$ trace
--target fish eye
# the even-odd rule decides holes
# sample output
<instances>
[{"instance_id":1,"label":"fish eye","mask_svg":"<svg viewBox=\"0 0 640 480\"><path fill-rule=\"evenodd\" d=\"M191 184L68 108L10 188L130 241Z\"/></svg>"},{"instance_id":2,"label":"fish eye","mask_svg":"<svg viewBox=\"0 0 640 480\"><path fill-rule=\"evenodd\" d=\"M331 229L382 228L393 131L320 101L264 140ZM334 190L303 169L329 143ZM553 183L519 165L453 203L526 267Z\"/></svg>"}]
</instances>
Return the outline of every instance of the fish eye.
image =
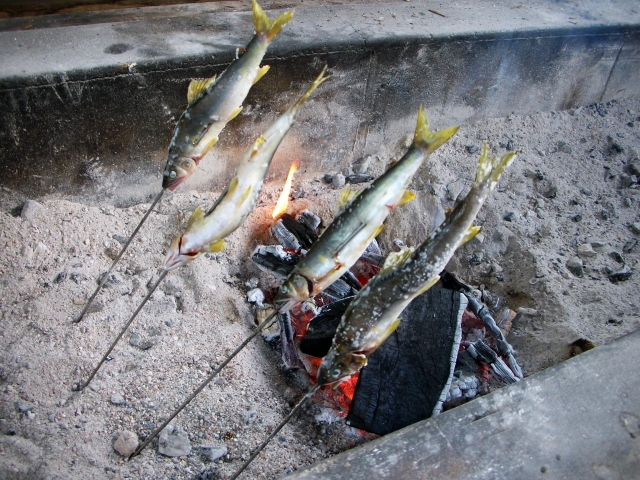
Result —
<instances>
[{"instance_id":1,"label":"fish eye","mask_svg":"<svg viewBox=\"0 0 640 480\"><path fill-rule=\"evenodd\" d=\"M174 177L175 179L177 175L175 171L171 171L169 175L169 177L173 179Z\"/></svg>"},{"instance_id":2,"label":"fish eye","mask_svg":"<svg viewBox=\"0 0 640 480\"><path fill-rule=\"evenodd\" d=\"M336 369L338 368L334 369L333 369L331 373L333 377L337 377L339 376L341 372L340 369Z\"/></svg>"}]
</instances>

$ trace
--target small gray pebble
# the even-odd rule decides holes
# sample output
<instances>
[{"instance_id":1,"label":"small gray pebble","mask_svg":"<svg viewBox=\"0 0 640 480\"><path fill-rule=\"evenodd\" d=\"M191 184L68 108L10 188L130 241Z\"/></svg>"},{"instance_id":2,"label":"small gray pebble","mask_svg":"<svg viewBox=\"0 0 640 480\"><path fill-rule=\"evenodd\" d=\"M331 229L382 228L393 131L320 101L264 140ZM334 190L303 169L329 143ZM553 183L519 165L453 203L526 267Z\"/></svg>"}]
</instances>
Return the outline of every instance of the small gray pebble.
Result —
<instances>
[{"instance_id":1,"label":"small gray pebble","mask_svg":"<svg viewBox=\"0 0 640 480\"><path fill-rule=\"evenodd\" d=\"M129 344L133 346L139 346L141 342L141 336L137 333L132 333L129 340Z\"/></svg>"},{"instance_id":2,"label":"small gray pebble","mask_svg":"<svg viewBox=\"0 0 640 480\"><path fill-rule=\"evenodd\" d=\"M124 457L130 456L135 450L138 446L139 443L137 435L133 432L126 430L118 433L114 442L113 446L114 450Z\"/></svg>"},{"instance_id":3,"label":"small gray pebble","mask_svg":"<svg viewBox=\"0 0 640 480\"><path fill-rule=\"evenodd\" d=\"M337 174L333 176L332 181L331 183L334 188L339 189L337 188L342 188L345 184L346 183L345 176L339 173L337 173Z\"/></svg>"},{"instance_id":4,"label":"small gray pebble","mask_svg":"<svg viewBox=\"0 0 640 480\"><path fill-rule=\"evenodd\" d=\"M20 214L21 218L30 221L34 219L36 214L43 206L39 203L33 200L27 200L23 206Z\"/></svg>"},{"instance_id":5,"label":"small gray pebble","mask_svg":"<svg viewBox=\"0 0 640 480\"><path fill-rule=\"evenodd\" d=\"M333 180L333 175L331 174L325 174L323 178L326 183L331 184Z\"/></svg>"},{"instance_id":6,"label":"small gray pebble","mask_svg":"<svg viewBox=\"0 0 640 480\"><path fill-rule=\"evenodd\" d=\"M582 277L584 275L583 264L582 260L577 257L572 257L567 261L566 266L569 271L574 275L578 277Z\"/></svg>"},{"instance_id":7,"label":"small gray pebble","mask_svg":"<svg viewBox=\"0 0 640 480\"><path fill-rule=\"evenodd\" d=\"M192 447L187 434L185 431L179 428L169 425L163 429L159 436L158 445L158 452L163 455L171 457L176 457L189 455Z\"/></svg>"},{"instance_id":8,"label":"small gray pebble","mask_svg":"<svg viewBox=\"0 0 640 480\"><path fill-rule=\"evenodd\" d=\"M257 419L257 412L255 411L249 411L244 415L244 419L245 423L250 424L254 423Z\"/></svg>"},{"instance_id":9,"label":"small gray pebble","mask_svg":"<svg viewBox=\"0 0 640 480\"><path fill-rule=\"evenodd\" d=\"M201 455L206 461L210 462L214 462L224 456L228 454L228 449L226 445L222 445L220 446L200 446L199 449Z\"/></svg>"},{"instance_id":10,"label":"small gray pebble","mask_svg":"<svg viewBox=\"0 0 640 480\"><path fill-rule=\"evenodd\" d=\"M512 222L514 221L516 217L516 213L512 211L512 212L507 213L503 218L505 221Z\"/></svg>"},{"instance_id":11,"label":"small gray pebble","mask_svg":"<svg viewBox=\"0 0 640 480\"><path fill-rule=\"evenodd\" d=\"M465 148L468 153L470 154L474 154L479 152L480 150L480 146L476 145L467 145Z\"/></svg>"},{"instance_id":12,"label":"small gray pebble","mask_svg":"<svg viewBox=\"0 0 640 480\"><path fill-rule=\"evenodd\" d=\"M34 406L31 404L26 402L20 401L16 401L16 406L19 412L24 413L34 410Z\"/></svg>"},{"instance_id":13,"label":"small gray pebble","mask_svg":"<svg viewBox=\"0 0 640 480\"><path fill-rule=\"evenodd\" d=\"M48 421L52 423L55 422L55 413L52 413L48 415Z\"/></svg>"},{"instance_id":14,"label":"small gray pebble","mask_svg":"<svg viewBox=\"0 0 640 480\"><path fill-rule=\"evenodd\" d=\"M112 394L110 398L110 403L114 405L122 405L126 402L125 401L122 395L118 393L114 394Z\"/></svg>"}]
</instances>

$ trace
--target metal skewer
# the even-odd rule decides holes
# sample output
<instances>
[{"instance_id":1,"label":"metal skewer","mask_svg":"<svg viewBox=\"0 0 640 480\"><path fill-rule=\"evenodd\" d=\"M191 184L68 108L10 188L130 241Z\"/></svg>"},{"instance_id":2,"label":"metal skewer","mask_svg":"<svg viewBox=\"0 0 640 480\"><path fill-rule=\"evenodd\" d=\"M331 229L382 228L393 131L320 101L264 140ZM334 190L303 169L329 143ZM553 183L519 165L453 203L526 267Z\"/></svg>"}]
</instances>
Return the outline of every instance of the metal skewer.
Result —
<instances>
[{"instance_id":1,"label":"metal skewer","mask_svg":"<svg viewBox=\"0 0 640 480\"><path fill-rule=\"evenodd\" d=\"M321 385L316 385L313 389L304 396L285 418L274 430L269 436L257 449L231 478L230 480L235 480L248 466L266 446L270 441L288 422L299 410L309 398L310 398L317 392Z\"/></svg>"},{"instance_id":2,"label":"metal skewer","mask_svg":"<svg viewBox=\"0 0 640 480\"><path fill-rule=\"evenodd\" d=\"M115 346L124 334L130 325L159 285L164 279L169 272L166 269L160 276L147 295L143 300L129 320L123 327L118 335L102 358L89 377L87 381L83 384L78 383L73 389L77 391L80 391L87 387L109 355Z\"/></svg>"},{"instance_id":3,"label":"metal skewer","mask_svg":"<svg viewBox=\"0 0 640 480\"><path fill-rule=\"evenodd\" d=\"M257 326L256 330L239 345L225 360L218 368L214 370L211 374L168 418L163 424L159 427L130 455L129 459L139 455L146 446L175 418L218 374L251 340L257 336L259 332L272 323L272 322L280 310L276 310L267 317L261 324Z\"/></svg>"},{"instance_id":4,"label":"metal skewer","mask_svg":"<svg viewBox=\"0 0 640 480\"><path fill-rule=\"evenodd\" d=\"M73 320L73 323L79 323L83 318L95 298L108 279L115 266L119 261L142 226L156 205L164 194L165 190L163 189L158 194L153 201L150 207L145 214L114 261L109 269L103 277L98 286L87 302L85 306L77 319Z\"/></svg>"}]
</instances>

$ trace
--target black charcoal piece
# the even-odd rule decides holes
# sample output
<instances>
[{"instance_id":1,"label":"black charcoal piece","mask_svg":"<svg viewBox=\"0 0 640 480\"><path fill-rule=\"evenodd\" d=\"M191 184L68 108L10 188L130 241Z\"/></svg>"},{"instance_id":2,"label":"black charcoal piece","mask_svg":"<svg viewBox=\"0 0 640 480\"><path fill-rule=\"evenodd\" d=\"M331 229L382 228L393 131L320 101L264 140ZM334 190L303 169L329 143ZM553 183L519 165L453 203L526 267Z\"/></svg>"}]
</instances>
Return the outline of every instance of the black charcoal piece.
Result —
<instances>
[{"instance_id":1,"label":"black charcoal piece","mask_svg":"<svg viewBox=\"0 0 640 480\"><path fill-rule=\"evenodd\" d=\"M367 174L357 173L358 174L353 174L345 176L346 183L357 184L371 181L373 178L372 176Z\"/></svg>"},{"instance_id":2,"label":"black charcoal piece","mask_svg":"<svg viewBox=\"0 0 640 480\"><path fill-rule=\"evenodd\" d=\"M282 279L286 278L298 262L301 257L284 251L281 245L274 245L268 246L260 245L253 251L251 258L258 266L261 270L270 272Z\"/></svg>"},{"instance_id":3,"label":"black charcoal piece","mask_svg":"<svg viewBox=\"0 0 640 480\"><path fill-rule=\"evenodd\" d=\"M349 425L380 435L384 435L429 417L439 412L452 378L461 336L460 320L467 303L466 297L451 290L434 287L415 299L401 314L403 319L398 328L383 345L370 355L367 366L361 371L355 393L347 419Z\"/></svg>"},{"instance_id":4,"label":"black charcoal piece","mask_svg":"<svg viewBox=\"0 0 640 480\"><path fill-rule=\"evenodd\" d=\"M302 223L296 220L291 215L284 213L279 219L283 226L295 237L302 248L309 249L311 246L318 238L315 232Z\"/></svg>"},{"instance_id":5,"label":"black charcoal piece","mask_svg":"<svg viewBox=\"0 0 640 480\"><path fill-rule=\"evenodd\" d=\"M296 220L303 225L316 234L321 222L321 218L308 210L304 210L297 216Z\"/></svg>"},{"instance_id":6,"label":"black charcoal piece","mask_svg":"<svg viewBox=\"0 0 640 480\"><path fill-rule=\"evenodd\" d=\"M298 252L300 251L302 246L294 234L286 228L281 219L280 219L271 227L270 232L271 234L276 240L281 245L287 250Z\"/></svg>"},{"instance_id":7,"label":"black charcoal piece","mask_svg":"<svg viewBox=\"0 0 640 480\"><path fill-rule=\"evenodd\" d=\"M348 298L332 303L322 308L318 314L310 322L305 336L300 345L300 349L304 354L320 358L324 357L329 351L335 332L343 314L354 297L348 297Z\"/></svg>"},{"instance_id":8,"label":"black charcoal piece","mask_svg":"<svg viewBox=\"0 0 640 480\"><path fill-rule=\"evenodd\" d=\"M282 357L284 368L288 370L304 369L304 366L298 356L296 347L294 342L295 332L292 326L289 312L278 314L278 320L280 327L280 335L282 351Z\"/></svg>"},{"instance_id":9,"label":"black charcoal piece","mask_svg":"<svg viewBox=\"0 0 640 480\"><path fill-rule=\"evenodd\" d=\"M344 299L344 298L355 295L358 292L352 287L343 279L344 276L337 280L335 282L325 289L323 293L334 300Z\"/></svg>"}]
</instances>

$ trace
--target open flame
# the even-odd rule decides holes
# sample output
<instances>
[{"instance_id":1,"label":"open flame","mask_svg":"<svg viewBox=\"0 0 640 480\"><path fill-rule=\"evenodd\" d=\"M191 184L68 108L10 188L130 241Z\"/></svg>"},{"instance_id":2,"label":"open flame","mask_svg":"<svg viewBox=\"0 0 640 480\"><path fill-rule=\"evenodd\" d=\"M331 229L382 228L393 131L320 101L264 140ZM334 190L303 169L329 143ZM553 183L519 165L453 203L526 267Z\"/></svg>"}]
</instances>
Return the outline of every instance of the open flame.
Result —
<instances>
[{"instance_id":1,"label":"open flame","mask_svg":"<svg viewBox=\"0 0 640 480\"><path fill-rule=\"evenodd\" d=\"M288 200L291 190L291 186L294 175L298 168L299 164L299 160L296 159L292 164L289 171L283 190L277 202L271 217L275 219L277 218L284 213L285 213L288 205Z\"/></svg>"}]
</instances>

